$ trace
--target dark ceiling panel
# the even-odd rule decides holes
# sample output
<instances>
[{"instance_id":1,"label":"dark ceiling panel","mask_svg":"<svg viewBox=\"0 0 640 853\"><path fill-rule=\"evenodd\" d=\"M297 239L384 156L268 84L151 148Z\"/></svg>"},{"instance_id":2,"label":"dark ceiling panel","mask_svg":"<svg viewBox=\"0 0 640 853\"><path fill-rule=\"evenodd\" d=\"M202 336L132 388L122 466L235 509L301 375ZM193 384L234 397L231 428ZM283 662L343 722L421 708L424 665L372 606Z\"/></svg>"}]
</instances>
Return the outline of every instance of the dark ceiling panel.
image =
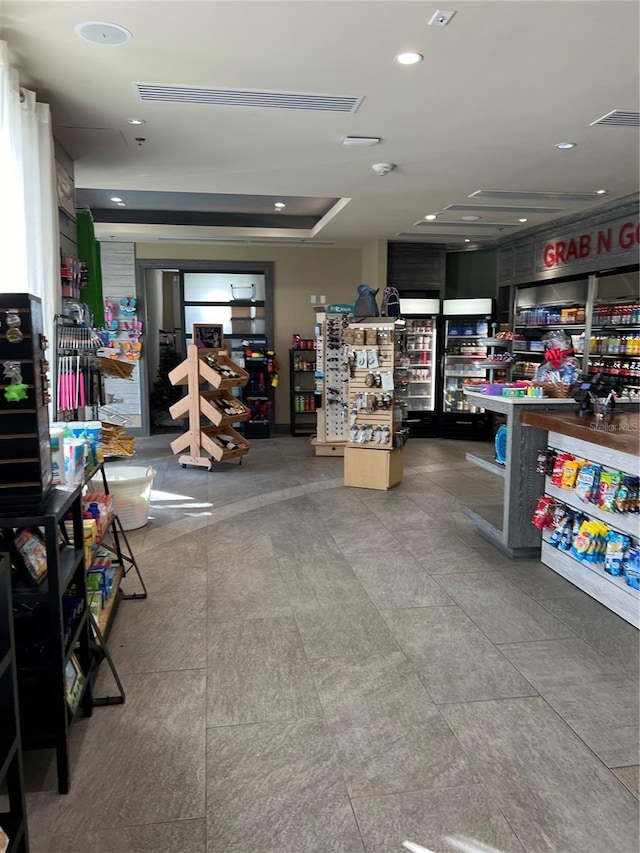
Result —
<instances>
[{"instance_id":1,"label":"dark ceiling panel","mask_svg":"<svg viewBox=\"0 0 640 853\"><path fill-rule=\"evenodd\" d=\"M98 223L112 223L189 226L270 228L281 229L312 229L316 224L319 217L270 213L262 215L238 213L193 212L142 210L111 207L107 209L95 208L91 210L94 221Z\"/></svg>"}]
</instances>

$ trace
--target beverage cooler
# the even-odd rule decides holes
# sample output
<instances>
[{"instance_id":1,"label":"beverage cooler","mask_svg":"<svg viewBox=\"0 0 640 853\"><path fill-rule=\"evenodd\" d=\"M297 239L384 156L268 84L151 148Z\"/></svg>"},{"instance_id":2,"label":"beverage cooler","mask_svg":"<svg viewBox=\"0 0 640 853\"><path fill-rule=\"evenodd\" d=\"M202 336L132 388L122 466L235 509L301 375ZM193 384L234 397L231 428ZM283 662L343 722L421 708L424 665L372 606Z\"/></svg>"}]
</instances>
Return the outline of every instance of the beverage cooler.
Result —
<instances>
[{"instance_id":1,"label":"beverage cooler","mask_svg":"<svg viewBox=\"0 0 640 853\"><path fill-rule=\"evenodd\" d=\"M438 316L440 312L440 299L406 298L401 297L400 304L401 316L405 319L404 352L400 364L400 372L402 384L402 399L404 406L404 423L412 437L433 437L438 435L439 428L437 408L438 370L437 348L438 340Z\"/></svg>"},{"instance_id":2,"label":"beverage cooler","mask_svg":"<svg viewBox=\"0 0 640 853\"><path fill-rule=\"evenodd\" d=\"M487 359L487 345L483 342L490 334L494 312L493 299L444 299L442 313L441 390L440 435L444 438L483 440L492 438L492 415L481 408L470 403L463 390L464 383L470 381L476 384L491 381L492 369L482 362Z\"/></svg>"}]
</instances>

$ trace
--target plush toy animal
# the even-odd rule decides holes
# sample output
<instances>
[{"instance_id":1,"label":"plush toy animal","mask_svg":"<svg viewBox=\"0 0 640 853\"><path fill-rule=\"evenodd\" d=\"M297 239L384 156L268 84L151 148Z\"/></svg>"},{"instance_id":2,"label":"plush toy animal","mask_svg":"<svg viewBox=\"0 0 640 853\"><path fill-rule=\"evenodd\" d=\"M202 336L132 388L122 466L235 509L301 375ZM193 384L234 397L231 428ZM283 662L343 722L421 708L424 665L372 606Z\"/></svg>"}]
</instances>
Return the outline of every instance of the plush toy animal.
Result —
<instances>
[{"instance_id":1,"label":"plush toy animal","mask_svg":"<svg viewBox=\"0 0 640 853\"><path fill-rule=\"evenodd\" d=\"M375 297L380 289L374 289L370 286L366 284L361 284L357 286L358 296L354 305L353 314L355 318L375 317L379 317L379 312Z\"/></svg>"}]
</instances>

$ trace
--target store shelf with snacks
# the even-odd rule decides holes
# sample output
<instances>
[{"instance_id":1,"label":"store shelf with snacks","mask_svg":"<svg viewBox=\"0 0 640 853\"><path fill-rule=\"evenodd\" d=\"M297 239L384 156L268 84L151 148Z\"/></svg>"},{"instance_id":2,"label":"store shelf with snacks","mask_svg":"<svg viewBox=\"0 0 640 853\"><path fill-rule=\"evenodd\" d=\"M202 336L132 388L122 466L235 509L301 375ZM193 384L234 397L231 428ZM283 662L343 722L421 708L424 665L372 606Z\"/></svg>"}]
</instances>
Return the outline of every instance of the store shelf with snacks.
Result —
<instances>
[{"instance_id":1,"label":"store shelf with snacks","mask_svg":"<svg viewBox=\"0 0 640 853\"><path fill-rule=\"evenodd\" d=\"M630 623L640 628L640 565L635 566L633 549L640 541L640 515L636 512L638 484L637 438L640 425L640 413L637 407L631 407L626 411L602 418L564 413L546 413L528 412L523 415L524 422L548 430L547 449L548 456L544 495L549 504L538 506L539 525L545 527L541 558L544 563ZM567 529L556 533L539 516L544 512L550 512L549 507L559 506L558 515L550 517L554 524L566 523ZM579 540L574 537L572 515L562 516L564 512L582 517L591 524L578 529Z\"/></svg>"},{"instance_id":2,"label":"store shelf with snacks","mask_svg":"<svg viewBox=\"0 0 640 853\"><path fill-rule=\"evenodd\" d=\"M22 738L24 749L50 747L56 748L59 792L66 793L70 788L69 739L70 722L79 709L86 717L92 714L93 700L89 674L92 660L90 631L87 606L84 548L71 547L59 548L60 539L66 537L63 521L66 513L71 513L74 542L83 542L82 488L81 483L73 488L53 490L39 511L10 515L4 509L0 522L6 542L11 542L10 551L24 582L32 586L32 608L20 608L25 620L20 627L21 640L17 656ZM45 642L47 651L43 666L36 671L31 666L31 655L41 642ZM47 608L46 628L29 620L38 606ZM16 584L14 603L26 604L30 592L21 584ZM75 606L73 625L68 624L69 614L65 606L70 592L80 607ZM15 531L23 529L33 531L27 552L23 539L14 539ZM68 668L74 667L76 688L71 696L68 690Z\"/></svg>"},{"instance_id":3,"label":"store shelf with snacks","mask_svg":"<svg viewBox=\"0 0 640 853\"><path fill-rule=\"evenodd\" d=\"M307 349L290 349L289 354L290 401L290 430L292 436L309 436L315 434L316 430L315 378L316 360L315 350Z\"/></svg>"},{"instance_id":4,"label":"store shelf with snacks","mask_svg":"<svg viewBox=\"0 0 640 853\"><path fill-rule=\"evenodd\" d=\"M8 852L13 853L28 853L27 822L18 700L17 671L13 625L11 589L11 566L9 557L6 553L0 559L0 786L7 794L8 808L0 813L0 827L9 839ZM0 834L0 847L3 838Z\"/></svg>"},{"instance_id":5,"label":"store shelf with snacks","mask_svg":"<svg viewBox=\"0 0 640 853\"><path fill-rule=\"evenodd\" d=\"M397 328L393 320L388 318L379 318L350 324L347 337L349 368L348 397L349 433L345 456L345 485L364 488L389 489L402 479L402 450L404 435L402 429L403 409L402 398L398 395L399 373L395 368ZM406 350L404 346L398 349L398 355Z\"/></svg>"},{"instance_id":6,"label":"store shelf with snacks","mask_svg":"<svg viewBox=\"0 0 640 853\"><path fill-rule=\"evenodd\" d=\"M170 372L169 379L173 385L188 384L188 394L169 408L173 419L189 416L189 430L170 443L174 454L181 454L178 461L185 469L187 465L212 469L212 461L228 461L237 459L241 462L250 447L246 437L240 435L230 426L230 422L247 421L253 414L247 397L241 402L230 394L223 396L214 392L227 392L234 387L244 387L250 381L251 371L245 370L225 356L218 353L206 353L201 356L197 346L190 344L187 348L187 359ZM220 405L234 408L236 415L221 413ZM202 383L208 383L216 390L203 392L200 387ZM211 422L212 426L202 427L201 423L203 415ZM202 455L202 451L209 453L209 457ZM181 453L189 448L189 454Z\"/></svg>"}]
</instances>

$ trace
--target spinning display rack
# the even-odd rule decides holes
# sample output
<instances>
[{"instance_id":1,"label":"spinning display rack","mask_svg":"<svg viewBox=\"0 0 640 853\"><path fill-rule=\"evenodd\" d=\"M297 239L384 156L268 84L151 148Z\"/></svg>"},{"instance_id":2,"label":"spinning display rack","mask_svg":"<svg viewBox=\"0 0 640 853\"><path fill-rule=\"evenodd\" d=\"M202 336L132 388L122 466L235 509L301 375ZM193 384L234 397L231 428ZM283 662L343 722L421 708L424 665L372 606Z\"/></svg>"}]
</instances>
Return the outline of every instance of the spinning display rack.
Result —
<instances>
[{"instance_id":1,"label":"spinning display rack","mask_svg":"<svg viewBox=\"0 0 640 853\"><path fill-rule=\"evenodd\" d=\"M170 444L174 454L180 453L188 448L190 453L181 455L178 460L183 467L190 465L212 469L212 461L227 461L238 459L240 463L250 447L248 441L232 428L231 424L249 420L250 410L230 392L231 388L245 386L249 379L249 374L229 358L219 353L200 356L198 347L190 344L187 348L187 359L169 373L169 380L174 385L188 385L188 394L170 408L171 418L178 419L188 416L190 429ZM200 390L201 383L207 383L212 386L212 390ZM211 426L201 426L202 415L210 422ZM209 453L210 457L203 456L202 451Z\"/></svg>"}]
</instances>

